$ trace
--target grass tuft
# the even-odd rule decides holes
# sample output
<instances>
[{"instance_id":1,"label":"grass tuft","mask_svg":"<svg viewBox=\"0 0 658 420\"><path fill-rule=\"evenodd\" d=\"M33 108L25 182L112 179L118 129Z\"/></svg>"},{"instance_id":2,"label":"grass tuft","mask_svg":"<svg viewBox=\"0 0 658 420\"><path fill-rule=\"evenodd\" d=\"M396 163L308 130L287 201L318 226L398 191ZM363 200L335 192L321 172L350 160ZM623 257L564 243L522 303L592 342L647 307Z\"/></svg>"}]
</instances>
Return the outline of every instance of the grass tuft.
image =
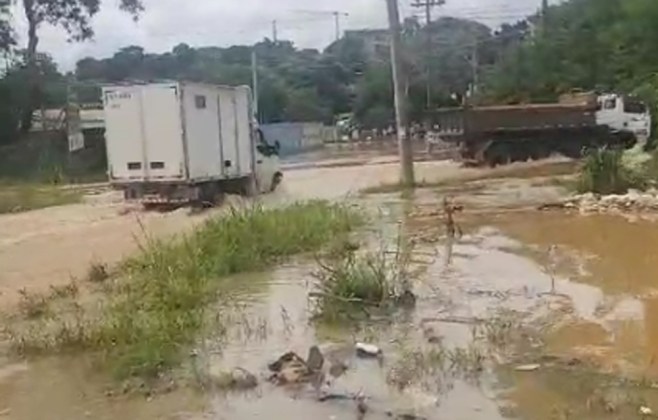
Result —
<instances>
[{"instance_id":1,"label":"grass tuft","mask_svg":"<svg viewBox=\"0 0 658 420\"><path fill-rule=\"evenodd\" d=\"M317 280L315 290L310 294L315 300L314 312L317 318L330 322L354 318L364 314L368 316L371 309L390 309L399 305L415 305L415 298L411 291L409 268L411 252L411 247L398 238L396 250L389 252L383 243L378 250L361 252L354 246L347 246L340 252L334 252L322 260L318 261L319 268L314 275Z\"/></svg>"},{"instance_id":2,"label":"grass tuft","mask_svg":"<svg viewBox=\"0 0 658 420\"><path fill-rule=\"evenodd\" d=\"M628 173L624 167L622 162L623 152L619 150L603 149L593 149L587 153L584 164L580 174L578 186L578 191L582 193L587 192L602 194L625 193L632 186Z\"/></svg>"}]
</instances>

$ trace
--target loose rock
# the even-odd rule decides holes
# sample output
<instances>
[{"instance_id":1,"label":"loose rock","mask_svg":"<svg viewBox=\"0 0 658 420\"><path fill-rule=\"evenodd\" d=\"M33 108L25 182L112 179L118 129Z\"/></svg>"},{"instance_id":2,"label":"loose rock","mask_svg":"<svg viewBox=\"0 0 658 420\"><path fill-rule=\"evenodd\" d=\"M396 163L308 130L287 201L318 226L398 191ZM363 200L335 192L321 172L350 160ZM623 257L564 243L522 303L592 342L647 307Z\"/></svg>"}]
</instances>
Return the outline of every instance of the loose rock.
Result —
<instances>
[{"instance_id":1,"label":"loose rock","mask_svg":"<svg viewBox=\"0 0 658 420\"><path fill-rule=\"evenodd\" d=\"M529 372L537 370L542 366L538 364L528 364L526 365L521 365L516 367L515 370L521 372Z\"/></svg>"},{"instance_id":2,"label":"loose rock","mask_svg":"<svg viewBox=\"0 0 658 420\"><path fill-rule=\"evenodd\" d=\"M221 389L226 390L233 390L237 391L253 389L258 386L258 380L255 375L242 368L235 368L230 372L226 372L218 374L211 374L210 377L212 384Z\"/></svg>"},{"instance_id":3,"label":"loose rock","mask_svg":"<svg viewBox=\"0 0 658 420\"><path fill-rule=\"evenodd\" d=\"M282 356L276 361L269 365L269 369L274 373L270 378L271 381L277 384L281 385L308 382L313 378L312 372L309 368L304 360L294 352L288 352Z\"/></svg>"},{"instance_id":4,"label":"loose rock","mask_svg":"<svg viewBox=\"0 0 658 420\"><path fill-rule=\"evenodd\" d=\"M651 408L645 406L641 406L639 410L640 414L644 416L652 416L653 414L653 412Z\"/></svg>"},{"instance_id":5,"label":"loose rock","mask_svg":"<svg viewBox=\"0 0 658 420\"><path fill-rule=\"evenodd\" d=\"M381 356L382 352L380 348L376 346L371 344L361 343L356 343L356 348L357 356L364 358L376 358Z\"/></svg>"}]
</instances>

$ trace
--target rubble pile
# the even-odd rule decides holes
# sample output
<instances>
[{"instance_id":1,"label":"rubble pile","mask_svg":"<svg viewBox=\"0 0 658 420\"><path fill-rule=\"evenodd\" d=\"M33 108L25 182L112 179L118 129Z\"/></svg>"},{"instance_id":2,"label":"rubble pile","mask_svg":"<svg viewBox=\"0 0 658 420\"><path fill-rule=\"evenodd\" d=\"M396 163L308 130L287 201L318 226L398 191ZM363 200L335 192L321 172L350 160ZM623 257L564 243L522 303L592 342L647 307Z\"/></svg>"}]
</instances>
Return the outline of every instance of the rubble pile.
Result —
<instances>
[{"instance_id":1,"label":"rubble pile","mask_svg":"<svg viewBox=\"0 0 658 420\"><path fill-rule=\"evenodd\" d=\"M559 208L578 210L581 214L602 213L627 212L649 212L658 211L658 190L651 189L644 192L636 190L629 190L628 193L621 195L598 195L591 193L587 193L573 196L566 199L559 203L552 205L550 204L542 206L542 209Z\"/></svg>"}]
</instances>

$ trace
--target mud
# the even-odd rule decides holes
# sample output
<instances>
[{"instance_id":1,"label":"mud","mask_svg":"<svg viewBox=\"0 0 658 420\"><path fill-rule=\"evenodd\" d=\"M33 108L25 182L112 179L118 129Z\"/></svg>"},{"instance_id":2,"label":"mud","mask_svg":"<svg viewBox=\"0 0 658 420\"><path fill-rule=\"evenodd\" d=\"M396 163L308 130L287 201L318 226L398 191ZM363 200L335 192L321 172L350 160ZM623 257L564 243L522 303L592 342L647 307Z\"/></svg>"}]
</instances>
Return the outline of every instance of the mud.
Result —
<instances>
[{"instance_id":1,"label":"mud","mask_svg":"<svg viewBox=\"0 0 658 420\"><path fill-rule=\"evenodd\" d=\"M640 418L639 407L658 408L656 353L658 346L658 266L654 250L658 248L658 225L608 216L583 216L534 211L536 204L561 198L564 190L536 179L485 180L419 191L407 199L394 194L360 197L360 202L375 214L373 224L390 233L400 229L416 241L414 293L419 297L415 309L384 318L342 327L318 325L310 321L309 293L314 266L308 259L295 260L270 272L244 275L234 293L227 338L220 342L205 338L194 351L184 369L190 377L207 372L225 372L240 367L258 375L258 387L250 392L228 393L216 388L179 387L157 395L124 395L111 390L111 380L95 371L92 360L61 357L26 361L0 360L0 410L7 418L26 419L48 418L235 419L266 418L306 419L313 418L357 419L360 407L355 396L367 406L365 419L388 419L410 414L429 419L595 419ZM210 215L190 216L182 212L164 215L117 215L121 205L111 202L46 210L0 218L1 243L0 265L14 268L0 275L0 285L7 287L22 278L37 284L43 277L84 270L91 257L111 262L136 249L132 235L144 226L156 236L184 231ZM265 199L268 204L315 197L336 198L353 195L363 188L396 179L396 165L383 163L353 167L327 167L290 171L281 192ZM313 387L279 387L267 382L268 364L289 350L304 356L312 345L318 345L328 365L340 365L347 370L324 379L323 392L345 397L320 400ZM474 176L448 163L419 164L419 173L436 180ZM449 238L440 206L445 195L465 209L453 217L462 234ZM383 359L359 359L353 347L358 340L381 347ZM18 228L16 222L40 221L32 233ZM542 170L527 175L551 176ZM522 365L534 365L533 369L517 370ZM28 265L26 251L35 259ZM55 242L64 248L52 252Z\"/></svg>"}]
</instances>

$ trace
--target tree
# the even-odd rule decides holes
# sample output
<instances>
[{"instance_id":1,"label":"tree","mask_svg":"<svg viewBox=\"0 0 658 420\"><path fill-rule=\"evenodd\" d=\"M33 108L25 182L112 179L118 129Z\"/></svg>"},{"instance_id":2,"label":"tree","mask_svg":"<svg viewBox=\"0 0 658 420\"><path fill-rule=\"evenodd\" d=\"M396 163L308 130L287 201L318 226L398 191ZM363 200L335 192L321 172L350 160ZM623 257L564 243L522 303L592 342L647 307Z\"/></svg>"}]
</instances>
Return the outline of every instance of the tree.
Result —
<instances>
[{"instance_id":1,"label":"tree","mask_svg":"<svg viewBox=\"0 0 658 420\"><path fill-rule=\"evenodd\" d=\"M25 56L28 71L29 101L23 116L21 126L23 131L28 131L31 127L33 110L39 103L41 99L41 87L38 79L37 64L37 50L39 41L38 30L44 22L64 29L69 34L71 41L80 41L92 38L94 33L91 24L92 17L99 12L102 0L15 0L21 2L24 10L28 25L28 43ZM141 0L120 0L120 8L130 13L136 17L143 8Z\"/></svg>"},{"instance_id":2,"label":"tree","mask_svg":"<svg viewBox=\"0 0 658 420\"><path fill-rule=\"evenodd\" d=\"M5 54L15 45L15 41L13 32L11 26L11 0L0 0L0 52Z\"/></svg>"}]
</instances>

